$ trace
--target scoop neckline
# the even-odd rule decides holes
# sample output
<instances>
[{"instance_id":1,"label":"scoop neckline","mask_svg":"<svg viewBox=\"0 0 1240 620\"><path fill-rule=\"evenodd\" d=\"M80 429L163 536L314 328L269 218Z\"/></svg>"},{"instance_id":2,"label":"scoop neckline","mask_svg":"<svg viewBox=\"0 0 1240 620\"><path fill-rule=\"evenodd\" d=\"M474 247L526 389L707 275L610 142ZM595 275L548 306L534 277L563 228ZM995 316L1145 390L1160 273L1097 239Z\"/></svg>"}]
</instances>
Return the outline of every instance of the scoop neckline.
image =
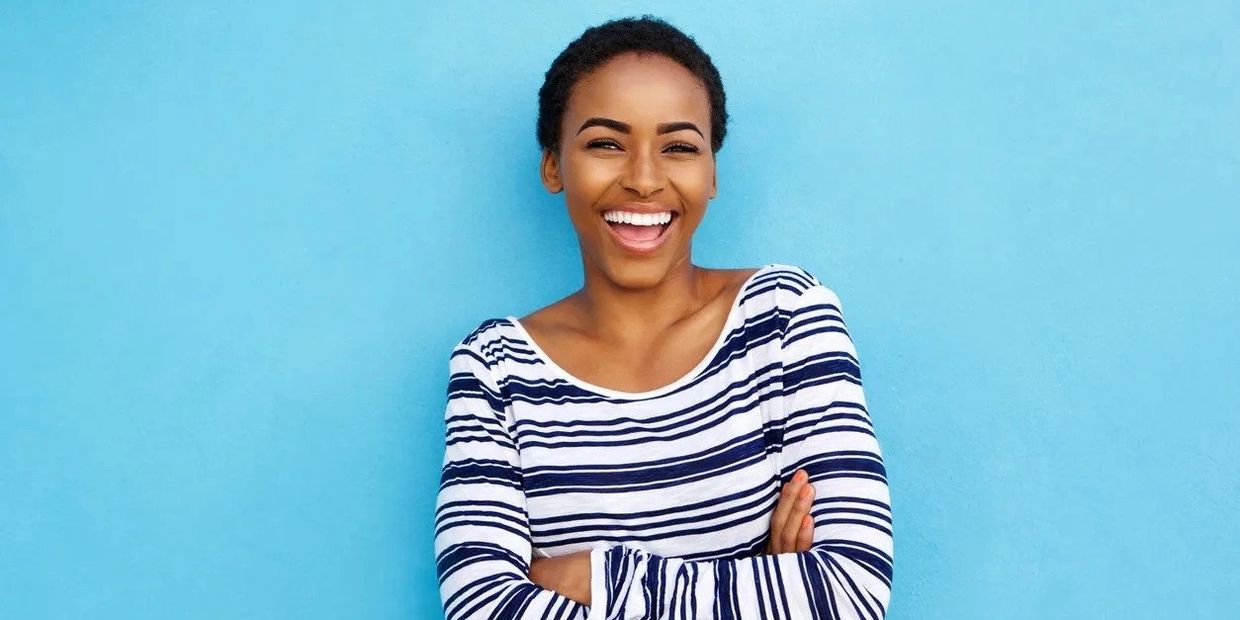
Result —
<instances>
[{"instance_id":1,"label":"scoop neckline","mask_svg":"<svg viewBox=\"0 0 1240 620\"><path fill-rule=\"evenodd\" d=\"M572 374L560 366L538 345L516 316L510 314L505 317L519 333L522 339L534 352L537 357L564 380L579 387L601 395L620 399L639 400L653 398L674 390L695 379L700 375L722 347L737 318L743 299L756 278L776 264L769 263L761 266L742 283L731 304L722 329L709 350L688 372L664 386L640 392L632 392L609 388L591 383Z\"/></svg>"}]
</instances>

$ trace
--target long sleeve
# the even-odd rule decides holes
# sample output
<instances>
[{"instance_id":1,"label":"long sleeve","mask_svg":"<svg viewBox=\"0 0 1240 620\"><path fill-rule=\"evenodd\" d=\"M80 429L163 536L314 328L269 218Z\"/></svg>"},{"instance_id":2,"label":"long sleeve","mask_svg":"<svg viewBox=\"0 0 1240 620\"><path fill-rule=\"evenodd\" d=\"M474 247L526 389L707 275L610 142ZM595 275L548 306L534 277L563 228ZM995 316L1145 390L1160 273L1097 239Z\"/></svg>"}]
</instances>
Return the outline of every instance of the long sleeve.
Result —
<instances>
[{"instance_id":1,"label":"long sleeve","mask_svg":"<svg viewBox=\"0 0 1240 620\"><path fill-rule=\"evenodd\" d=\"M584 619L590 608L531 582L528 576L532 549L518 453L507 411L487 358L463 342L452 351L446 411L445 453L437 502L434 540L441 599L447 620L498 619Z\"/></svg>"},{"instance_id":2,"label":"long sleeve","mask_svg":"<svg viewBox=\"0 0 1240 620\"><path fill-rule=\"evenodd\" d=\"M798 467L806 469L816 493L811 511L815 527L810 551L735 559L692 561L663 557L621 546L592 551L592 620L596 618L841 619L881 619L886 613L892 583L893 547L889 493L878 442L865 406L856 351L846 328L837 295L809 275L810 286L793 302L782 340L784 418L773 421L775 442L780 443L779 464L781 479L787 481Z\"/></svg>"}]
</instances>

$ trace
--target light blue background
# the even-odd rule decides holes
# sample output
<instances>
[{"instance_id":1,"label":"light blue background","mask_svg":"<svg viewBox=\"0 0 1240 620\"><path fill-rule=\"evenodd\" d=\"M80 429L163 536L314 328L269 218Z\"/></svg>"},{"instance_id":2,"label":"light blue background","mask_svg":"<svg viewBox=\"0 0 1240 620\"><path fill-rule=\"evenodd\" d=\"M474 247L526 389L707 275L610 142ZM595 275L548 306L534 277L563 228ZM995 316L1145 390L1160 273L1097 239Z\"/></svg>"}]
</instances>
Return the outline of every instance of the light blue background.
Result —
<instances>
[{"instance_id":1,"label":"light blue background","mask_svg":"<svg viewBox=\"0 0 1240 620\"><path fill-rule=\"evenodd\" d=\"M528 312L578 287L581 266L560 197L545 194L537 180L536 93L550 60L589 24L651 9L698 38L723 73L733 120L719 160L720 192L694 242L697 263L724 268L785 261L806 267L842 297L888 466L895 513L896 578L890 618L1225 618L1240 608L1240 458L1240 251L1240 6L1233 2L1123 2L831 2L793 8L723 7L711 2L558 4L483 3L433 10L419 3L203 5L3 3L0 15L0 616L8 618L420 618L440 615L430 529L442 450L442 409L450 347L484 318Z\"/></svg>"}]
</instances>

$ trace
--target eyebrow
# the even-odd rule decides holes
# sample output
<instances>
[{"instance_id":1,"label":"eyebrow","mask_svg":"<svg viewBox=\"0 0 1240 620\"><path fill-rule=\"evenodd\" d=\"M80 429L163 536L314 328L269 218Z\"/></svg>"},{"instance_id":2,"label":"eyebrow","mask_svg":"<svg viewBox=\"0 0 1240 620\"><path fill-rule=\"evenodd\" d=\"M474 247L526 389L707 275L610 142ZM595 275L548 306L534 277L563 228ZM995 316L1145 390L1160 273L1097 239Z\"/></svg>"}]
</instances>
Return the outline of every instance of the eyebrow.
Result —
<instances>
[{"instance_id":1,"label":"eyebrow","mask_svg":"<svg viewBox=\"0 0 1240 620\"><path fill-rule=\"evenodd\" d=\"M578 134L592 126L601 126L610 128L623 133L630 133L632 128L629 124L609 118L601 117L592 117L584 122L578 130ZM686 121L676 121L678 122L661 123L656 126L656 133L660 135L682 130L691 130L696 132L704 138L704 134L694 123Z\"/></svg>"}]
</instances>

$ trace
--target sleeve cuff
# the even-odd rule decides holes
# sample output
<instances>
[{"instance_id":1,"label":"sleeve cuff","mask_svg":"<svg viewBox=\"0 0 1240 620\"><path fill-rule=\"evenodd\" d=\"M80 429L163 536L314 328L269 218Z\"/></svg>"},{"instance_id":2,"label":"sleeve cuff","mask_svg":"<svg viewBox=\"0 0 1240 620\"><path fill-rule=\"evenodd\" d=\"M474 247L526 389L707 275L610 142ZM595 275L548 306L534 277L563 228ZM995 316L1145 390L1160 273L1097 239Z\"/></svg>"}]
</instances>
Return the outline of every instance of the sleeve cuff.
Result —
<instances>
[{"instance_id":1,"label":"sleeve cuff","mask_svg":"<svg viewBox=\"0 0 1240 620\"><path fill-rule=\"evenodd\" d=\"M600 547L591 550L590 557L591 604L588 608L587 620L604 620L607 611L606 566L606 555L609 549Z\"/></svg>"}]
</instances>

